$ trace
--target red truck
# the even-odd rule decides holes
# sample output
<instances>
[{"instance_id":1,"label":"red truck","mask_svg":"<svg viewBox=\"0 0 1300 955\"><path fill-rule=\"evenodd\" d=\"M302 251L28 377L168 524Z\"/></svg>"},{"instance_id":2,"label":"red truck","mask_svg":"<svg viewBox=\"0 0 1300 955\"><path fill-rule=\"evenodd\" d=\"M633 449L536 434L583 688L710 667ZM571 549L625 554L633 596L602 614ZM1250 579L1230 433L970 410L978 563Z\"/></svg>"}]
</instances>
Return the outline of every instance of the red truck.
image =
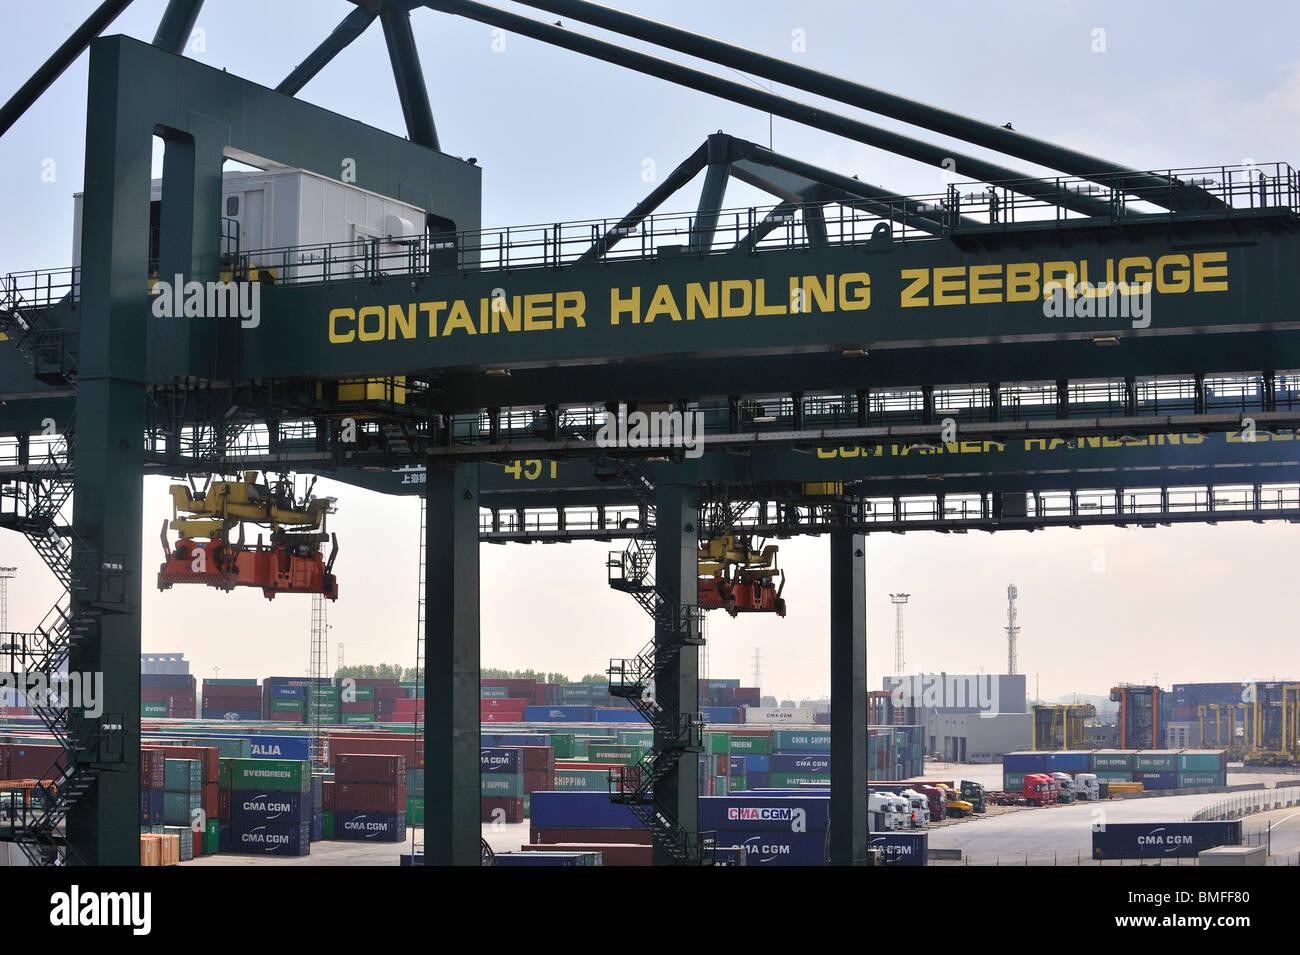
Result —
<instances>
[{"instance_id":1,"label":"red truck","mask_svg":"<svg viewBox=\"0 0 1300 955\"><path fill-rule=\"evenodd\" d=\"M1019 793L999 791L986 793L986 799L998 805L1043 806L1056 804L1058 800L1059 786L1048 774L1027 774L1024 779L1022 789Z\"/></svg>"}]
</instances>

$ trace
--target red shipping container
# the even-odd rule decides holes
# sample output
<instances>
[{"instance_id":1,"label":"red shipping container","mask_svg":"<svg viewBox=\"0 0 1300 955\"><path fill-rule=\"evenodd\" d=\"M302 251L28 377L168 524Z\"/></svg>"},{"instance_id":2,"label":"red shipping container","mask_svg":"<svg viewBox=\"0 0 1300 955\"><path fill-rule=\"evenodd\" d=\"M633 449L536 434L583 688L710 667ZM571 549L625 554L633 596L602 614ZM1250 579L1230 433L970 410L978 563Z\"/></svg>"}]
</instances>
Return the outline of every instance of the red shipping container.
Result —
<instances>
[{"instance_id":1,"label":"red shipping container","mask_svg":"<svg viewBox=\"0 0 1300 955\"><path fill-rule=\"evenodd\" d=\"M338 756L344 754L368 754L405 755L407 767L422 768L424 763L424 745L422 737L414 737L408 734L385 736L352 734L348 733L331 733L328 737L328 752L332 764L337 764Z\"/></svg>"},{"instance_id":2,"label":"red shipping container","mask_svg":"<svg viewBox=\"0 0 1300 955\"><path fill-rule=\"evenodd\" d=\"M204 832L200 831L196 831L192 833L193 843L193 858L200 858L203 854L203 846Z\"/></svg>"},{"instance_id":3,"label":"red shipping container","mask_svg":"<svg viewBox=\"0 0 1300 955\"><path fill-rule=\"evenodd\" d=\"M526 793L553 791L555 775L553 770L544 770L525 770L523 780L523 788Z\"/></svg>"},{"instance_id":4,"label":"red shipping container","mask_svg":"<svg viewBox=\"0 0 1300 955\"><path fill-rule=\"evenodd\" d=\"M541 706L548 705L548 699L547 697L548 691L554 688L557 684L551 684L537 683L534 689L533 704Z\"/></svg>"},{"instance_id":5,"label":"red shipping container","mask_svg":"<svg viewBox=\"0 0 1300 955\"><path fill-rule=\"evenodd\" d=\"M218 813L217 818L222 821L229 822L232 816L232 791L219 788L218 803Z\"/></svg>"},{"instance_id":6,"label":"red shipping container","mask_svg":"<svg viewBox=\"0 0 1300 955\"><path fill-rule=\"evenodd\" d=\"M481 723L516 723L523 722L523 717L522 712L518 713L509 711L491 710L481 711L480 718Z\"/></svg>"},{"instance_id":7,"label":"red shipping container","mask_svg":"<svg viewBox=\"0 0 1300 955\"><path fill-rule=\"evenodd\" d=\"M481 822L494 822L503 821L507 823L519 823L524 821L524 801L521 797L517 798L507 797L481 797Z\"/></svg>"},{"instance_id":8,"label":"red shipping container","mask_svg":"<svg viewBox=\"0 0 1300 955\"><path fill-rule=\"evenodd\" d=\"M337 783L380 783L393 784L400 780L404 784L407 765L406 757L398 755L362 754L351 754L343 753L335 758L335 779ZM350 808L340 805L340 809Z\"/></svg>"},{"instance_id":9,"label":"red shipping container","mask_svg":"<svg viewBox=\"0 0 1300 955\"><path fill-rule=\"evenodd\" d=\"M204 783L202 789L202 807L205 814L208 818L220 818L220 788L218 783Z\"/></svg>"},{"instance_id":10,"label":"red shipping container","mask_svg":"<svg viewBox=\"0 0 1300 955\"><path fill-rule=\"evenodd\" d=\"M282 722L299 724L303 724L305 720L303 712L293 712L277 711L269 715L268 720L272 722Z\"/></svg>"},{"instance_id":11,"label":"red shipping container","mask_svg":"<svg viewBox=\"0 0 1300 955\"><path fill-rule=\"evenodd\" d=\"M517 711L522 713L527 706L531 705L527 699L480 699L480 710L504 710Z\"/></svg>"},{"instance_id":12,"label":"red shipping container","mask_svg":"<svg viewBox=\"0 0 1300 955\"><path fill-rule=\"evenodd\" d=\"M346 783L338 782L334 788L334 802L336 811L353 811L395 813L405 813L406 809L407 792L405 784Z\"/></svg>"},{"instance_id":13,"label":"red shipping container","mask_svg":"<svg viewBox=\"0 0 1300 955\"><path fill-rule=\"evenodd\" d=\"M552 828L550 829L531 829L529 836L531 844L579 843L588 844L623 844L652 845L652 833L646 829L568 829Z\"/></svg>"},{"instance_id":14,"label":"red shipping container","mask_svg":"<svg viewBox=\"0 0 1300 955\"><path fill-rule=\"evenodd\" d=\"M545 770L553 772L555 767L554 750L551 746L522 746L517 748L523 750L523 767L524 771L533 770Z\"/></svg>"},{"instance_id":15,"label":"red shipping container","mask_svg":"<svg viewBox=\"0 0 1300 955\"><path fill-rule=\"evenodd\" d=\"M593 852L601 852L603 866L640 867L653 865L653 846L640 844L578 843L521 845L521 851Z\"/></svg>"},{"instance_id":16,"label":"red shipping container","mask_svg":"<svg viewBox=\"0 0 1300 955\"><path fill-rule=\"evenodd\" d=\"M530 700L534 698L536 682L532 680L520 679L509 679L489 678L480 680L480 687L502 687L506 688L510 697Z\"/></svg>"},{"instance_id":17,"label":"red shipping container","mask_svg":"<svg viewBox=\"0 0 1300 955\"><path fill-rule=\"evenodd\" d=\"M204 697L211 695L229 698L236 698L245 700L252 699L262 699L262 687L257 684L224 684L212 683L205 680L202 685Z\"/></svg>"},{"instance_id":18,"label":"red shipping container","mask_svg":"<svg viewBox=\"0 0 1300 955\"><path fill-rule=\"evenodd\" d=\"M59 745L21 743L11 745L9 752L9 779L40 779L55 778L59 769L65 765L66 757L64 748Z\"/></svg>"},{"instance_id":19,"label":"red shipping container","mask_svg":"<svg viewBox=\"0 0 1300 955\"><path fill-rule=\"evenodd\" d=\"M8 780L14 778L11 774L10 767L9 744L0 744L0 779Z\"/></svg>"},{"instance_id":20,"label":"red shipping container","mask_svg":"<svg viewBox=\"0 0 1300 955\"><path fill-rule=\"evenodd\" d=\"M336 784L334 780L324 780L323 785L322 810L334 811L336 807L335 802L335 794Z\"/></svg>"},{"instance_id":21,"label":"red shipping container","mask_svg":"<svg viewBox=\"0 0 1300 955\"><path fill-rule=\"evenodd\" d=\"M359 700L352 702L345 702L340 704L340 712L345 713L357 713L374 714L375 701L371 700Z\"/></svg>"},{"instance_id":22,"label":"red shipping container","mask_svg":"<svg viewBox=\"0 0 1300 955\"><path fill-rule=\"evenodd\" d=\"M384 686L376 687L374 696L376 701L393 701L404 698L405 689L399 685L397 686Z\"/></svg>"}]
</instances>

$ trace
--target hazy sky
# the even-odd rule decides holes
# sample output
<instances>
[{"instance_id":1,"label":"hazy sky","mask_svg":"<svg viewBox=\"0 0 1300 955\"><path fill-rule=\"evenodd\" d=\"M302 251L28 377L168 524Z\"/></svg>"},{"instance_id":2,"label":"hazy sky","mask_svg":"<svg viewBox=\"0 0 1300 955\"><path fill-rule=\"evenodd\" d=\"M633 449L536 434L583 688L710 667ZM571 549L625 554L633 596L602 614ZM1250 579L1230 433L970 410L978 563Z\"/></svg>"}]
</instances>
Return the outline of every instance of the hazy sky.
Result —
<instances>
[{"instance_id":1,"label":"hazy sky","mask_svg":"<svg viewBox=\"0 0 1300 955\"><path fill-rule=\"evenodd\" d=\"M836 0L713 2L621 0L615 5L817 68L1145 169L1230 164L1247 160L1300 162L1300 57L1293 40L1300 16L1291 2L1254 2L1225 30L1222 4L1097 2L866 4ZM872 535L868 540L869 655L873 686L892 665L894 620L889 591L909 591L907 668L1001 671L1005 666L1005 589L1009 581L1020 586L1021 667L1047 696L1104 690L1117 681L1245 680L1300 673L1292 620L1297 530L1285 524L967 534ZM513 35L494 53L489 28L423 9L412 15L443 148L483 166L484 224L501 225L619 215L650 190L641 176L647 158L664 174L716 130L767 143L768 116ZM638 649L650 636L649 620L631 600L604 588L604 544L482 547L483 663L584 674ZM171 513L164 480L146 481L144 649L185 651L199 676L262 676L304 671L309 649L309 599L188 589L159 594L151 585L161 554L157 526ZM70 265L73 193L82 189L87 62L84 56L0 142L0 271ZM320 492L337 495L341 599L330 607L332 656L343 641L348 662L414 661L417 503L321 482ZM787 698L828 692L826 539L782 542L788 618L710 616L712 676L750 679L753 647L762 646L764 690ZM353 7L344 0L208 0L195 59L273 86ZM378 24L303 90L302 98L398 134L405 132ZM777 150L905 193L933 193L944 187L939 171L777 119L773 134ZM51 0L41 4L5 3L0 15L6 37L0 97L8 97L99 0ZM10 589L10 625L21 630L35 623L55 597L53 580L21 537L0 535L0 564L18 564L22 576ZM139 0L109 30L151 40L164 0ZM726 196L729 207L771 201L735 182ZM694 209L699 178L664 210ZM880 118L880 125L930 139L923 131ZM556 18L502 1L499 5L551 22ZM777 88L807 103L818 98Z\"/></svg>"}]
</instances>

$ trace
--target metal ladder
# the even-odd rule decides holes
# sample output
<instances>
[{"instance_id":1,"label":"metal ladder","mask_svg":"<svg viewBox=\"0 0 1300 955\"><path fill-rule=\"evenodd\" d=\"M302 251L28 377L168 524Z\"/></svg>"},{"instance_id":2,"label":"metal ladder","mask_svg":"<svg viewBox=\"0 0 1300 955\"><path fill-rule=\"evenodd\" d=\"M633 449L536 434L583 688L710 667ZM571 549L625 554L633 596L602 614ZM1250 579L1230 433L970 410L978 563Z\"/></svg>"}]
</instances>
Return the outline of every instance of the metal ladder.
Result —
<instances>
[{"instance_id":1,"label":"metal ladder","mask_svg":"<svg viewBox=\"0 0 1300 955\"><path fill-rule=\"evenodd\" d=\"M44 327L40 320L40 309L25 300L15 275L7 274L0 278L0 330L34 367L36 378L44 383L54 385L66 384L76 377L77 365L75 356L70 349L74 333L67 329L56 327Z\"/></svg>"},{"instance_id":2,"label":"metal ladder","mask_svg":"<svg viewBox=\"0 0 1300 955\"><path fill-rule=\"evenodd\" d=\"M27 469L0 496L0 529L16 530L25 536L63 586L63 593L33 632L0 634L0 658L11 672L41 676L49 688L66 668L72 648L96 637L106 607L124 600L124 567L121 557L92 554L81 546L73 527L61 523L61 514L72 492L73 475L66 431L38 464ZM64 751L32 790L27 805L11 807L3 836L18 844L32 865L64 865L72 861L64 824L71 809L93 788L99 771L125 762L123 743L123 714L104 714L94 719L69 709L67 700L55 697L36 700L32 708Z\"/></svg>"},{"instance_id":3,"label":"metal ladder","mask_svg":"<svg viewBox=\"0 0 1300 955\"><path fill-rule=\"evenodd\" d=\"M654 508L654 485L641 466L618 461L605 473L631 487L639 505L638 531L623 550L610 552L607 561L608 583L614 589L632 596L655 622L657 632L672 632L673 640L658 647L653 639L633 658L611 659L608 670L610 695L628 700L655 731L655 742L636 764L608 772L610 800L627 806L651 832L677 865L712 865L717 839L710 833L691 834L667 804L656 795L656 784L678 769L681 759L703 753L703 721L700 713L680 713L659 703L650 691L663 670L674 661L684 647L703 645L702 628L703 613L697 606L675 603L656 584L653 577L656 548L653 526L648 519Z\"/></svg>"}]
</instances>

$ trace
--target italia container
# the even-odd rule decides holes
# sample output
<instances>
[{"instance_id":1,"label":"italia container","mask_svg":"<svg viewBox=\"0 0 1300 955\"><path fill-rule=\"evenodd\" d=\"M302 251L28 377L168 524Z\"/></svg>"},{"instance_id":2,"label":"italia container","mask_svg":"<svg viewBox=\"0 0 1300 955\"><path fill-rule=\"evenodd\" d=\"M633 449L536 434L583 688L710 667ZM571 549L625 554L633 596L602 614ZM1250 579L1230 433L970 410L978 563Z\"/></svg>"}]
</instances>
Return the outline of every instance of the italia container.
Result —
<instances>
[{"instance_id":1,"label":"italia container","mask_svg":"<svg viewBox=\"0 0 1300 955\"><path fill-rule=\"evenodd\" d=\"M911 866L926 866L928 856L928 832L913 832L897 831L895 832L873 833L869 835L869 848L882 851L884 865Z\"/></svg>"},{"instance_id":2,"label":"italia container","mask_svg":"<svg viewBox=\"0 0 1300 955\"><path fill-rule=\"evenodd\" d=\"M230 827L229 852L243 854L258 854L296 856L308 856L310 849L310 823L296 825L248 822L233 822Z\"/></svg>"},{"instance_id":3,"label":"italia container","mask_svg":"<svg viewBox=\"0 0 1300 955\"><path fill-rule=\"evenodd\" d=\"M1242 820L1166 823L1109 823L1102 829L1092 831L1093 858L1103 859L1177 858L1197 856L1201 851L1218 846L1241 844Z\"/></svg>"},{"instance_id":4,"label":"italia container","mask_svg":"<svg viewBox=\"0 0 1300 955\"><path fill-rule=\"evenodd\" d=\"M1020 751L1004 754L1002 761L1004 774L1008 772L1017 772L1022 774L1047 772L1048 753L1033 751ZM1088 767L1084 765L1083 770L1087 771Z\"/></svg>"},{"instance_id":5,"label":"italia container","mask_svg":"<svg viewBox=\"0 0 1300 955\"><path fill-rule=\"evenodd\" d=\"M268 791L309 793L311 789L311 777L310 764L305 761L276 759L222 759L220 765L222 787L236 791L257 789Z\"/></svg>"},{"instance_id":6,"label":"italia container","mask_svg":"<svg viewBox=\"0 0 1300 955\"><path fill-rule=\"evenodd\" d=\"M285 825L300 825L311 822L312 806L310 794L266 791L236 791L232 793L231 812L232 821L247 823L273 823Z\"/></svg>"},{"instance_id":7,"label":"italia container","mask_svg":"<svg viewBox=\"0 0 1300 955\"><path fill-rule=\"evenodd\" d=\"M776 753L826 753L830 752L831 736L830 731L810 730L774 730L771 739L771 752Z\"/></svg>"},{"instance_id":8,"label":"italia container","mask_svg":"<svg viewBox=\"0 0 1300 955\"><path fill-rule=\"evenodd\" d=\"M769 761L768 771L774 774L828 775L830 771L830 755L825 753L812 753L808 754L779 754L768 757Z\"/></svg>"},{"instance_id":9,"label":"italia container","mask_svg":"<svg viewBox=\"0 0 1300 955\"><path fill-rule=\"evenodd\" d=\"M1091 753L1087 751L1059 751L1048 753L1046 763L1046 772L1064 772L1072 775L1081 772L1086 773L1091 771Z\"/></svg>"},{"instance_id":10,"label":"italia container","mask_svg":"<svg viewBox=\"0 0 1300 955\"><path fill-rule=\"evenodd\" d=\"M249 738L249 757L257 759L299 760L307 760L310 756L310 739L304 735L297 736L279 735L258 735Z\"/></svg>"},{"instance_id":11,"label":"italia container","mask_svg":"<svg viewBox=\"0 0 1300 955\"><path fill-rule=\"evenodd\" d=\"M1102 772L1111 773L1122 773L1130 776L1134 769L1132 751L1118 750L1097 750L1092 755L1091 771L1100 775Z\"/></svg>"},{"instance_id":12,"label":"italia container","mask_svg":"<svg viewBox=\"0 0 1300 955\"><path fill-rule=\"evenodd\" d=\"M402 841L406 835L405 813L389 813L355 812L337 810L334 814L334 835L336 839L354 841L397 842Z\"/></svg>"}]
</instances>

